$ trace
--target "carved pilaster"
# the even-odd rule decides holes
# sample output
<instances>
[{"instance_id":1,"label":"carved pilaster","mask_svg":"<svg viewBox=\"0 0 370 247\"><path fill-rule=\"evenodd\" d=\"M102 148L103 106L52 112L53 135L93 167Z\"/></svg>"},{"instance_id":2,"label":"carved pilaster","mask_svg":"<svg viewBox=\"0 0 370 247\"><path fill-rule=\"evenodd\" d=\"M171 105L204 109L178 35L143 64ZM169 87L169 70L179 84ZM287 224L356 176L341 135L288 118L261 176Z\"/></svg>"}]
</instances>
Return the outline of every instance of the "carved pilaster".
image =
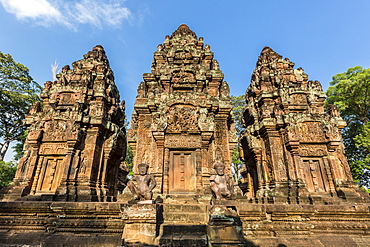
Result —
<instances>
[{"instance_id":1,"label":"carved pilaster","mask_svg":"<svg viewBox=\"0 0 370 247\"><path fill-rule=\"evenodd\" d=\"M165 148L164 151L164 155L163 170L163 174L162 187L163 187L161 192L164 193L168 193L169 191L168 181L169 169L169 158L170 160L169 148Z\"/></svg>"},{"instance_id":2,"label":"carved pilaster","mask_svg":"<svg viewBox=\"0 0 370 247\"><path fill-rule=\"evenodd\" d=\"M155 172L155 178L157 182L157 184L156 188L154 188L153 192L156 193L162 193L162 186L163 186L162 182L162 178L161 174L163 173L163 167L164 161L165 152L164 145L164 133L162 132L153 132L153 136L156 142L156 153L155 158L156 156L155 163L151 165L156 169Z\"/></svg>"}]
</instances>

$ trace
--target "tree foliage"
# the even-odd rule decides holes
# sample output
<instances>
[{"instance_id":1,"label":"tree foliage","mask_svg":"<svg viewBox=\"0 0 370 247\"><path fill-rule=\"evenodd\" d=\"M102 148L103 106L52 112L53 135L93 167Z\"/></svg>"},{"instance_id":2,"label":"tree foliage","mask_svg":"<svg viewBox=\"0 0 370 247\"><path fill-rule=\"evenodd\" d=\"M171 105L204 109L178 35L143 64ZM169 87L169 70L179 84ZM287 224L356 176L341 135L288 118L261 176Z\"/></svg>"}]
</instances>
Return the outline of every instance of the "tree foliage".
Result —
<instances>
[{"instance_id":1,"label":"tree foliage","mask_svg":"<svg viewBox=\"0 0 370 247\"><path fill-rule=\"evenodd\" d=\"M238 96L231 96L231 102L233 106L232 111L234 119L234 122L238 137L240 137L240 135L243 130L242 117L243 113L243 109L245 105L245 95L242 95ZM233 175L235 182L238 182L241 176L240 172L242 167L243 163L240 159L238 146L237 146L233 149L232 156L232 167L231 167Z\"/></svg>"},{"instance_id":2,"label":"tree foliage","mask_svg":"<svg viewBox=\"0 0 370 247\"><path fill-rule=\"evenodd\" d=\"M134 158L132 149L128 143L127 145L126 155L125 162L126 166L128 169L129 174L128 172L129 177L134 175L133 169L134 163Z\"/></svg>"},{"instance_id":3,"label":"tree foliage","mask_svg":"<svg viewBox=\"0 0 370 247\"><path fill-rule=\"evenodd\" d=\"M246 104L245 99L245 95L235 96L232 95L231 98L231 102L233 106L232 112L233 112L235 128L236 128L238 135L239 137L243 129L242 120L243 108L244 108Z\"/></svg>"},{"instance_id":4,"label":"tree foliage","mask_svg":"<svg viewBox=\"0 0 370 247\"><path fill-rule=\"evenodd\" d=\"M29 74L29 69L23 65L14 61L11 55L0 52L0 138L2 142L0 145L0 159L2 161L9 147L10 142L15 141L21 141L24 136L25 127L21 124L23 120L28 113L33 103L40 100L38 95L42 88L35 82Z\"/></svg>"},{"instance_id":5,"label":"tree foliage","mask_svg":"<svg viewBox=\"0 0 370 247\"><path fill-rule=\"evenodd\" d=\"M327 91L328 98L327 99L326 104L333 104L337 106L344 120L346 120L347 124L343 131L343 139L346 149L346 155L348 159L352 174L355 180L361 185L369 187L370 185L370 99L370 69L364 69L359 66L352 68L350 68L345 72L334 76L330 86Z\"/></svg>"},{"instance_id":6,"label":"tree foliage","mask_svg":"<svg viewBox=\"0 0 370 247\"><path fill-rule=\"evenodd\" d=\"M235 182L237 182L240 180L241 176L241 171L243 164L244 163L240 160L239 151L239 147L237 146L233 149L232 154L232 168L231 166L233 177Z\"/></svg>"},{"instance_id":7,"label":"tree foliage","mask_svg":"<svg viewBox=\"0 0 370 247\"><path fill-rule=\"evenodd\" d=\"M0 161L0 189L9 185L12 181L15 175L16 169L17 169L16 165L12 162L8 162Z\"/></svg>"}]
</instances>

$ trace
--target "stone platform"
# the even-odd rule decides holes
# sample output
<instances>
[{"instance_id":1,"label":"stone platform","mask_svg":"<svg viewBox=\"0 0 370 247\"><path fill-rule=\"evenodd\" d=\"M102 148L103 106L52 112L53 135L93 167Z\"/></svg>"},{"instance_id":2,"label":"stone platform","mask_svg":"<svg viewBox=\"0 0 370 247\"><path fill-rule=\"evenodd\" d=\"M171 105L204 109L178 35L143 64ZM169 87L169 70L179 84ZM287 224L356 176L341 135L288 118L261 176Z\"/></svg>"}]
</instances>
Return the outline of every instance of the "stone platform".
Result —
<instances>
[{"instance_id":1,"label":"stone platform","mask_svg":"<svg viewBox=\"0 0 370 247\"><path fill-rule=\"evenodd\" d=\"M295 205L241 204L212 206L208 204L149 204L144 205L115 202L81 202L77 203L69 202L36 202L32 201L16 202L0 202L0 246L129 246L280 246L370 246L370 205Z\"/></svg>"}]
</instances>

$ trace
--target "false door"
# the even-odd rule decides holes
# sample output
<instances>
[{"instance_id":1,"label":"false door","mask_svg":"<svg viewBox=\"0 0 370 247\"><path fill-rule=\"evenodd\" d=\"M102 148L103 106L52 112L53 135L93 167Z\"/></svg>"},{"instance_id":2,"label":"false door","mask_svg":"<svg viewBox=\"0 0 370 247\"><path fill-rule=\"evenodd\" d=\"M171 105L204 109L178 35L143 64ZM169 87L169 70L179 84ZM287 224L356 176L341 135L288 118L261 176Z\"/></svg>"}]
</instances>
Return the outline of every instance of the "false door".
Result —
<instances>
[{"instance_id":1,"label":"false door","mask_svg":"<svg viewBox=\"0 0 370 247\"><path fill-rule=\"evenodd\" d=\"M169 193L196 193L196 174L195 151L187 151L179 150L177 151L170 151L169 177Z\"/></svg>"},{"instance_id":2,"label":"false door","mask_svg":"<svg viewBox=\"0 0 370 247\"><path fill-rule=\"evenodd\" d=\"M325 192L328 190L328 186L327 177L325 173L324 165L321 159L305 159L303 160L305 167L306 184L309 192Z\"/></svg>"},{"instance_id":3,"label":"false door","mask_svg":"<svg viewBox=\"0 0 370 247\"><path fill-rule=\"evenodd\" d=\"M59 157L58 158L48 157L48 158L44 160L44 163L41 170L37 188L36 192L39 193L54 193L59 185L60 185L61 180L63 171L63 159Z\"/></svg>"}]
</instances>

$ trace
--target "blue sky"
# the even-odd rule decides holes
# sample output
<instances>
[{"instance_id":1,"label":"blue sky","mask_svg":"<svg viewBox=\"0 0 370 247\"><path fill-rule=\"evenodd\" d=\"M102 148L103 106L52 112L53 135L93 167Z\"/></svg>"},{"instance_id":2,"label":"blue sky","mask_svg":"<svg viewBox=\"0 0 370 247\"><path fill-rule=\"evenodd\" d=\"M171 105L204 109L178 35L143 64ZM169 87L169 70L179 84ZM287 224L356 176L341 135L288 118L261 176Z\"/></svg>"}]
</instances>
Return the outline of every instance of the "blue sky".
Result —
<instances>
[{"instance_id":1,"label":"blue sky","mask_svg":"<svg viewBox=\"0 0 370 247\"><path fill-rule=\"evenodd\" d=\"M249 84L251 75L259 54L264 46L269 46L284 57L288 57L297 67L302 67L312 80L319 80L326 91L333 75L346 71L348 67L361 66L370 68L370 1L314 0L307 1L279 0L232 0L228 1L196 0L181 1L173 0L79 0L73 1L51 0L0 0L0 52L11 54L15 60L29 67L31 76L42 86L46 80L52 80L51 65L56 60L60 68L77 60L98 44L104 47L115 75L115 79L122 99L126 100L126 114L130 117L135 99L137 87L142 80L142 74L150 72L151 62L156 47L181 24L185 23L200 37L204 37L205 43L210 45L231 89L231 95L243 95Z\"/></svg>"}]
</instances>

